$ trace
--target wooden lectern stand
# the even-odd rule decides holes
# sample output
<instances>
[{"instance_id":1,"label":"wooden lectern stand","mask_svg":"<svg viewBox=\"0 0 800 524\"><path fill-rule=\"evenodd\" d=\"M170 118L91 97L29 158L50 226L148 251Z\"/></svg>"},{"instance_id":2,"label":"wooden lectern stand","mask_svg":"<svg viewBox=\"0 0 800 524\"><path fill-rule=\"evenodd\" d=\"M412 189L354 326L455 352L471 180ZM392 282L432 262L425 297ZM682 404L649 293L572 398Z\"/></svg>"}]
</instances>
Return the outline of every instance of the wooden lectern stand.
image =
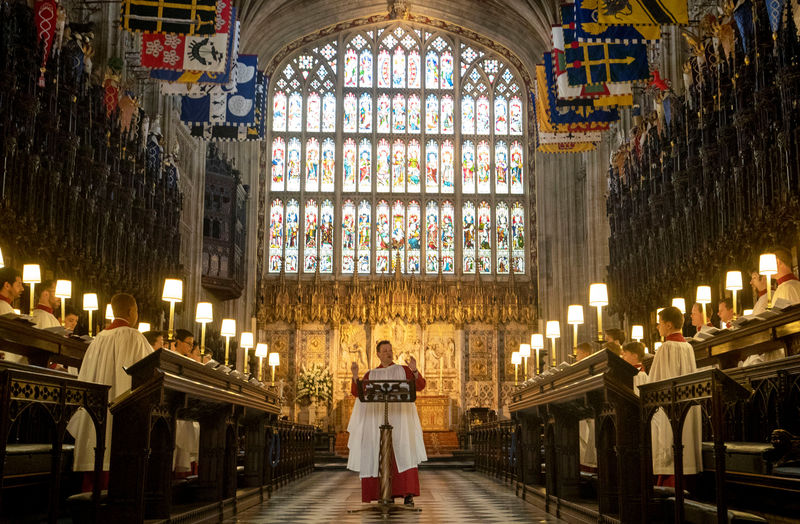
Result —
<instances>
[{"instance_id":1,"label":"wooden lectern stand","mask_svg":"<svg viewBox=\"0 0 800 524\"><path fill-rule=\"evenodd\" d=\"M356 509L348 510L349 513L372 510L380 511L384 517L394 510L421 512L419 508L394 503L392 495L391 464L393 456L392 431L393 427L389 424L388 413L388 406L390 402L414 402L416 398L415 384L413 380L358 380L357 384L360 401L365 403L384 402L384 422L380 427L379 481L380 487L380 498L377 504L368 504Z\"/></svg>"}]
</instances>

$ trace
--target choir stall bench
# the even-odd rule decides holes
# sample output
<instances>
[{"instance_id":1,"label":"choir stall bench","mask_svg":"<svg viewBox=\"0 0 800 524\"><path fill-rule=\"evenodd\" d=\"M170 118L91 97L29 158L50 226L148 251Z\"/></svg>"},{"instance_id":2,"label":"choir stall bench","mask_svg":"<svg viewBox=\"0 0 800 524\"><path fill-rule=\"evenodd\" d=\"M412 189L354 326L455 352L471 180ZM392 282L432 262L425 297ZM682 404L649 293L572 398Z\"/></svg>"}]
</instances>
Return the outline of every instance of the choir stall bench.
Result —
<instances>
[{"instance_id":1,"label":"choir stall bench","mask_svg":"<svg viewBox=\"0 0 800 524\"><path fill-rule=\"evenodd\" d=\"M116 523L141 522L146 519L166 520L180 518L182 522L222 519L265 499L264 485L270 477L265 443L280 409L278 395L260 384L248 382L239 373L226 373L162 348L125 370L132 376L132 390L117 398L110 408L113 415L109 493L110 518ZM191 503L173 508L171 486L176 422L177 418L198 421L200 425L200 441L197 480ZM237 458L239 426L243 424L246 436L244 476L250 489L237 489Z\"/></svg>"},{"instance_id":2,"label":"choir stall bench","mask_svg":"<svg viewBox=\"0 0 800 524\"><path fill-rule=\"evenodd\" d=\"M637 369L605 349L572 365L565 364L547 371L522 386L513 393L510 410L521 426L520 477L525 495L537 493L526 486L541 479L541 435L544 434L545 462L546 475L545 479L544 505L547 511L569 521L581 521L586 518L617 518L623 522L641 521L643 487L638 473L641 469L639 421L639 400L631 389ZM595 441L597 451L599 485L597 507L587 503L579 497L579 420L593 418L596 426Z\"/></svg>"}]
</instances>

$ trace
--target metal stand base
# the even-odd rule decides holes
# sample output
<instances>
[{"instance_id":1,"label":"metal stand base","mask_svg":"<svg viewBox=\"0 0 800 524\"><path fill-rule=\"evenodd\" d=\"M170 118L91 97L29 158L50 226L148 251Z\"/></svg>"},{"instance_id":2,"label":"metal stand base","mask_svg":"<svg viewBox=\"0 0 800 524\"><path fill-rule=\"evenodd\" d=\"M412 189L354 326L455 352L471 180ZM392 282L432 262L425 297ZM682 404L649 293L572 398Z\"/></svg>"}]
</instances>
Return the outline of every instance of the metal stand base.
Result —
<instances>
[{"instance_id":1,"label":"metal stand base","mask_svg":"<svg viewBox=\"0 0 800 524\"><path fill-rule=\"evenodd\" d=\"M403 504L389 503L379 501L378 503L374 504L371 503L365 504L358 508L348 510L348 513L356 513L366 511L377 511L381 513L383 518L387 518L389 514L394 511L400 511L421 512L423 509L412 506L407 506Z\"/></svg>"}]
</instances>

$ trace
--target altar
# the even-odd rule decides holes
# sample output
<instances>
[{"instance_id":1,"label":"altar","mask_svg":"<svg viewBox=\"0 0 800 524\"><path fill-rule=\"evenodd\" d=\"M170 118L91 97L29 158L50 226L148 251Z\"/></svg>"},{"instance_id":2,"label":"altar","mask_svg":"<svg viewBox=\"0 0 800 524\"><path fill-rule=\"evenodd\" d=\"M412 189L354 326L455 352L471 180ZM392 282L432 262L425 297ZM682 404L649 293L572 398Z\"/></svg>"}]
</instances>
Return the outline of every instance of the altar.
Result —
<instances>
[{"instance_id":1,"label":"altar","mask_svg":"<svg viewBox=\"0 0 800 524\"><path fill-rule=\"evenodd\" d=\"M429 396L417 396L415 404L416 404L423 432L431 432L450 431L454 430L458 420L457 405L455 400L445 395L433 395ZM339 402L337 409L337 430L346 431L355 400L351 395Z\"/></svg>"}]
</instances>

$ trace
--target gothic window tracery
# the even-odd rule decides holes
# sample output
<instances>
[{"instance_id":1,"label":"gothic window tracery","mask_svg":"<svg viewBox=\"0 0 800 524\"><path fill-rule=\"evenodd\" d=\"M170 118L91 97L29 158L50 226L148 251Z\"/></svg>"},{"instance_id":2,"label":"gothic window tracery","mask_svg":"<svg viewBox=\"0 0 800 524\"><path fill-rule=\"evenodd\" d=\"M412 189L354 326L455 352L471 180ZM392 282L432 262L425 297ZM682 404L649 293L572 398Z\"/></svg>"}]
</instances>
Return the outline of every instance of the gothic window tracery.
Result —
<instances>
[{"instance_id":1,"label":"gothic window tracery","mask_svg":"<svg viewBox=\"0 0 800 524\"><path fill-rule=\"evenodd\" d=\"M399 261L401 272L412 274L524 274L526 270L526 157L527 151L525 90L518 73L503 57L466 39L406 23L394 22L321 38L292 53L275 70L270 88L272 110L268 148L268 268L269 273L381 274L392 272Z\"/></svg>"}]
</instances>

